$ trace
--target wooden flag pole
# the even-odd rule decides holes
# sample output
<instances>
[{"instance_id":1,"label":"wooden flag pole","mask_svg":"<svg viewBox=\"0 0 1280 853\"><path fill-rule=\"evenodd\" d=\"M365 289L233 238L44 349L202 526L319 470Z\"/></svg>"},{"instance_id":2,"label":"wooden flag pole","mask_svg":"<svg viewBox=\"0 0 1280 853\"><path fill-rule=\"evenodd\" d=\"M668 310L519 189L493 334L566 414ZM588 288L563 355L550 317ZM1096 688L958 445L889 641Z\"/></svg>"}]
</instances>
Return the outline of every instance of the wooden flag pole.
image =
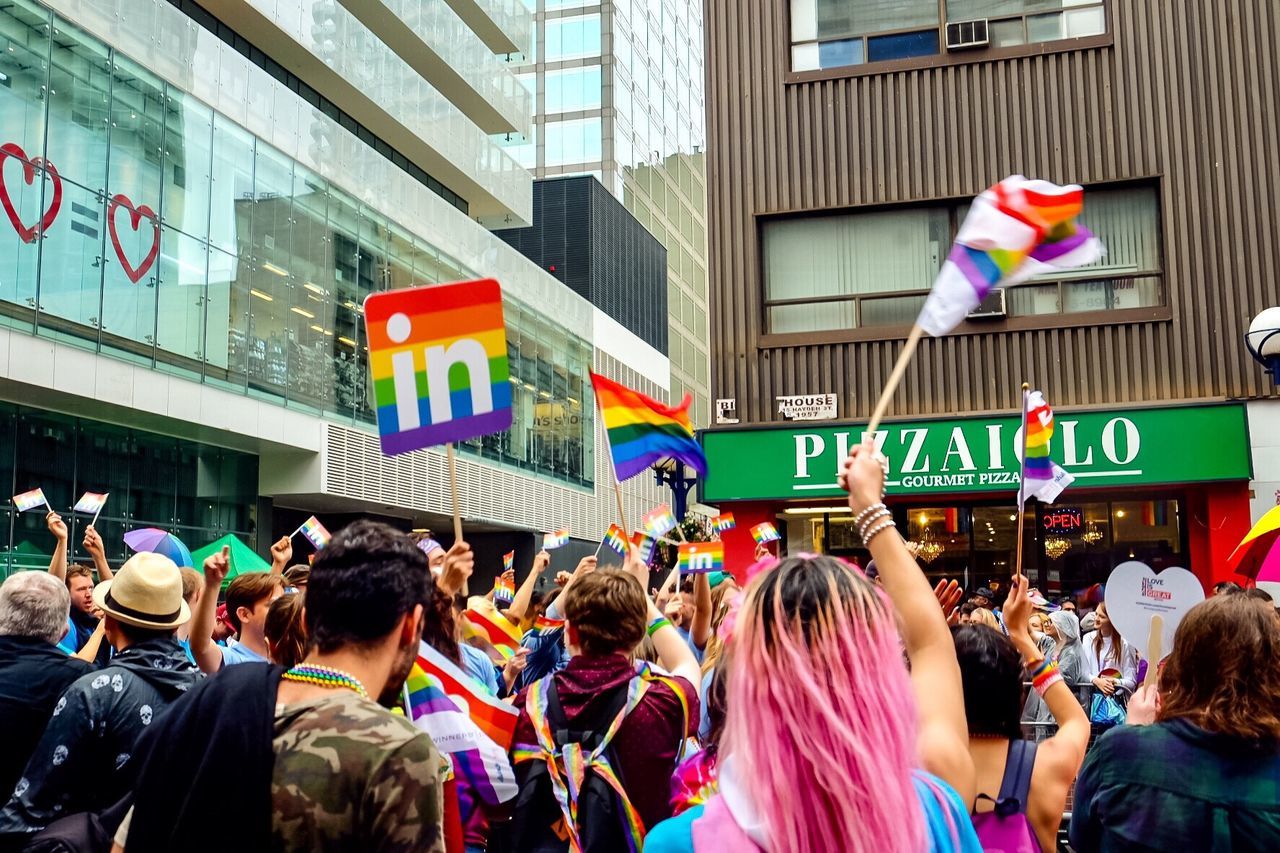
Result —
<instances>
[{"instance_id":1,"label":"wooden flag pole","mask_svg":"<svg viewBox=\"0 0 1280 853\"><path fill-rule=\"evenodd\" d=\"M912 329L883 389L866 430L866 435L874 436L885 413L924 332L923 328L917 323Z\"/></svg>"},{"instance_id":2,"label":"wooden flag pole","mask_svg":"<svg viewBox=\"0 0 1280 853\"><path fill-rule=\"evenodd\" d=\"M1143 686L1147 687L1156 685L1159 662L1163 652L1162 648L1163 618L1157 614L1151 617L1147 650L1148 669L1144 678Z\"/></svg>"},{"instance_id":3,"label":"wooden flag pole","mask_svg":"<svg viewBox=\"0 0 1280 853\"><path fill-rule=\"evenodd\" d=\"M454 545L463 541L463 536L456 468L456 457L454 445L450 442L445 444L452 505L454 541ZM469 583L465 579L462 591L464 596L469 594Z\"/></svg>"},{"instance_id":4,"label":"wooden flag pole","mask_svg":"<svg viewBox=\"0 0 1280 853\"><path fill-rule=\"evenodd\" d=\"M1026 495L1024 493L1025 483L1025 462L1027 442L1027 407L1030 385L1024 382L1022 386L1022 419L1021 462L1022 468L1018 491L1017 540L1015 570L1015 578L1022 575L1025 506Z\"/></svg>"}]
</instances>

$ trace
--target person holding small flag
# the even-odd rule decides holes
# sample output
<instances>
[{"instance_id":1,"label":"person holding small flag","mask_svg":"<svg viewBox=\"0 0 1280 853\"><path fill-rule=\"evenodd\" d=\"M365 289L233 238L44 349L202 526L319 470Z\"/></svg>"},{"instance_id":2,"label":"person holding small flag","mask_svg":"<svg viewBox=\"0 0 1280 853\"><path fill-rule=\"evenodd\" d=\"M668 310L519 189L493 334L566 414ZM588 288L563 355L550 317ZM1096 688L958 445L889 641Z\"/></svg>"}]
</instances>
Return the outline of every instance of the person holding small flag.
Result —
<instances>
[{"instance_id":1,"label":"person holding small flag","mask_svg":"<svg viewBox=\"0 0 1280 853\"><path fill-rule=\"evenodd\" d=\"M204 589L198 599L196 610L192 617L190 636L190 652L204 673L214 674L225 666L252 662L261 663L269 661L269 650L265 634L265 624L272 602L283 593L282 576L275 573L259 572L237 576L227 589L226 600L228 618L238 633L239 642L234 645L217 646L212 638L219 591L230 569L230 548L225 546L221 551L210 556L204 561Z\"/></svg>"}]
</instances>

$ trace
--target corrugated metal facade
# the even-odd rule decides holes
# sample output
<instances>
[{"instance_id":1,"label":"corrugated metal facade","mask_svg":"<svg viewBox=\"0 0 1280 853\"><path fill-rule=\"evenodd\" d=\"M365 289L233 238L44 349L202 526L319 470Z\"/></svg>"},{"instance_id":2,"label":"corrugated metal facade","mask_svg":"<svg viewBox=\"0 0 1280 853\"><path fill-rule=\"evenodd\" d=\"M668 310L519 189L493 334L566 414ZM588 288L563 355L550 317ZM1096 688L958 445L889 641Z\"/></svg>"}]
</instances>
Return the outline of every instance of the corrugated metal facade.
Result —
<instances>
[{"instance_id":1,"label":"corrugated metal facade","mask_svg":"<svg viewBox=\"0 0 1280 853\"><path fill-rule=\"evenodd\" d=\"M1273 0L1216 0L1210 3L1121 0L1107 4L1112 45L990 61L875 73L789 83L788 3L777 0L706 0L712 397L735 398L744 423L772 420L774 395L837 392L842 418L867 418L900 348L907 329L884 330L885 339L832 341L830 333L775 347L765 337L758 217L775 213L826 210L970 196L1011 172L1084 185L1143 179L1159 186L1163 267L1168 306L1143 319L1075 324L1071 314L1004 321L922 343L888 415L934 415L1016 408L1019 384L1026 379L1046 388L1057 407L1098 406L1184 399L1254 397L1272 394L1268 379L1244 350L1242 336L1255 313L1280 302L1280 131L1280 5Z\"/></svg>"}]
</instances>

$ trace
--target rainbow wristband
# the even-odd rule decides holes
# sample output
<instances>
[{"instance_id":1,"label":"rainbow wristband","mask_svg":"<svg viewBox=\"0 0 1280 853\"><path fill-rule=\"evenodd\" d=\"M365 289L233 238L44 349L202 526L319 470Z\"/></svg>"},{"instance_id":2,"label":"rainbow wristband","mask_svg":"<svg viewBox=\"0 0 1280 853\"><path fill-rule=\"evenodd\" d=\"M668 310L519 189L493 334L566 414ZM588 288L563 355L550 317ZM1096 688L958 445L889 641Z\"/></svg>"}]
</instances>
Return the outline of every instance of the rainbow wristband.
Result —
<instances>
[{"instance_id":1,"label":"rainbow wristband","mask_svg":"<svg viewBox=\"0 0 1280 853\"><path fill-rule=\"evenodd\" d=\"M1049 689L1053 686L1064 681L1062 675L1055 667L1047 678L1043 678L1033 683L1033 686L1042 699Z\"/></svg>"},{"instance_id":2,"label":"rainbow wristband","mask_svg":"<svg viewBox=\"0 0 1280 853\"><path fill-rule=\"evenodd\" d=\"M1046 671L1049 667L1055 665L1051 658L1046 657L1041 659L1035 666L1034 668L1029 670L1029 678L1033 681L1040 675Z\"/></svg>"},{"instance_id":3,"label":"rainbow wristband","mask_svg":"<svg viewBox=\"0 0 1280 853\"><path fill-rule=\"evenodd\" d=\"M1055 677L1062 679L1056 663L1050 662L1048 666L1043 668L1033 679L1033 687L1042 694L1045 688L1042 686Z\"/></svg>"},{"instance_id":4,"label":"rainbow wristband","mask_svg":"<svg viewBox=\"0 0 1280 853\"><path fill-rule=\"evenodd\" d=\"M666 617L661 617L656 619L648 626L647 631L648 636L652 637L655 633L665 626L671 626L671 622Z\"/></svg>"}]
</instances>

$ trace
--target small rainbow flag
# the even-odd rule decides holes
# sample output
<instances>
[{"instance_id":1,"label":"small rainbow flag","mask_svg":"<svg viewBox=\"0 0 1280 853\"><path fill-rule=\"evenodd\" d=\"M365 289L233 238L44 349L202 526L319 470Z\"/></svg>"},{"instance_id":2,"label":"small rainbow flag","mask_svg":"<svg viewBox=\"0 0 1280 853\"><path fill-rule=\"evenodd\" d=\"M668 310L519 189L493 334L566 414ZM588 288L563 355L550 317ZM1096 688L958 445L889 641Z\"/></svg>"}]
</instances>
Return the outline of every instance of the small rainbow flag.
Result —
<instances>
[{"instance_id":1,"label":"small rainbow flag","mask_svg":"<svg viewBox=\"0 0 1280 853\"><path fill-rule=\"evenodd\" d=\"M636 548L639 559L646 565L651 565L656 551L657 539L642 532L635 532L632 537L632 543Z\"/></svg>"},{"instance_id":2,"label":"small rainbow flag","mask_svg":"<svg viewBox=\"0 0 1280 853\"><path fill-rule=\"evenodd\" d=\"M677 521L669 506L664 504L646 513L642 519L642 525L647 533L654 538L660 538L676 527Z\"/></svg>"},{"instance_id":3,"label":"small rainbow flag","mask_svg":"<svg viewBox=\"0 0 1280 853\"><path fill-rule=\"evenodd\" d=\"M495 579L493 594L493 599L495 604L504 605L510 604L514 599L515 590L513 581L501 576Z\"/></svg>"},{"instance_id":4,"label":"small rainbow flag","mask_svg":"<svg viewBox=\"0 0 1280 853\"><path fill-rule=\"evenodd\" d=\"M417 659L405 683L405 698L407 715L417 729L427 732L441 752L449 755L456 775L468 780L477 794L486 804L495 805L512 799L518 791L508 754L520 713L515 707L496 699L481 685L426 643L422 641Z\"/></svg>"},{"instance_id":5,"label":"small rainbow flag","mask_svg":"<svg viewBox=\"0 0 1280 853\"><path fill-rule=\"evenodd\" d=\"M511 571L513 568L515 554L514 550L503 555L503 563L504 571Z\"/></svg>"},{"instance_id":6,"label":"small rainbow flag","mask_svg":"<svg viewBox=\"0 0 1280 853\"><path fill-rule=\"evenodd\" d=\"M495 610L491 613L484 613L472 608L466 610L464 614L471 625L483 636L487 637L492 644L501 651L505 648L513 650L519 647L521 642L521 636L518 626L516 626Z\"/></svg>"},{"instance_id":7,"label":"small rainbow flag","mask_svg":"<svg viewBox=\"0 0 1280 853\"><path fill-rule=\"evenodd\" d=\"M701 475L706 474L706 458L696 440L688 411L693 399L687 393L679 406L669 407L606 377L591 372L591 378L610 444L616 476L620 482L637 475L659 460L670 458L691 466Z\"/></svg>"},{"instance_id":8,"label":"small rainbow flag","mask_svg":"<svg viewBox=\"0 0 1280 853\"><path fill-rule=\"evenodd\" d=\"M371 295L364 301L370 365L382 450L389 455L507 430L512 424L512 399L501 289L496 280L486 280L410 288Z\"/></svg>"},{"instance_id":9,"label":"small rainbow flag","mask_svg":"<svg viewBox=\"0 0 1280 853\"><path fill-rule=\"evenodd\" d=\"M94 515L100 512L108 499L109 493L99 494L90 492L86 492L75 505L72 512Z\"/></svg>"},{"instance_id":10,"label":"small rainbow flag","mask_svg":"<svg viewBox=\"0 0 1280 853\"><path fill-rule=\"evenodd\" d=\"M710 542L697 542L681 544L678 549L678 565L680 573L705 573L724 570L724 543L717 540Z\"/></svg>"},{"instance_id":11,"label":"small rainbow flag","mask_svg":"<svg viewBox=\"0 0 1280 853\"><path fill-rule=\"evenodd\" d=\"M916 323L932 336L942 336L960 324L996 286L1014 284L1038 274L1059 271L1091 263L1103 256L1103 246L1088 230L1074 221L1083 211L1083 189L1077 185L1060 186L1014 174L984 191L974 200Z\"/></svg>"},{"instance_id":12,"label":"small rainbow flag","mask_svg":"<svg viewBox=\"0 0 1280 853\"><path fill-rule=\"evenodd\" d=\"M540 633L563 629L565 621L554 619L542 615L536 618L532 631Z\"/></svg>"},{"instance_id":13,"label":"small rainbow flag","mask_svg":"<svg viewBox=\"0 0 1280 853\"><path fill-rule=\"evenodd\" d=\"M736 528L736 521L732 513L724 513L717 516L712 519L712 528L718 535L728 531Z\"/></svg>"},{"instance_id":14,"label":"small rainbow flag","mask_svg":"<svg viewBox=\"0 0 1280 853\"><path fill-rule=\"evenodd\" d=\"M1026 394L1026 406L1024 414L1025 444L1022 478L1019 489L1019 504L1024 503L1028 497L1033 497L1050 504L1074 480L1073 476L1051 461L1049 443L1054 431L1054 420L1053 413L1040 391L1032 391Z\"/></svg>"},{"instance_id":15,"label":"small rainbow flag","mask_svg":"<svg viewBox=\"0 0 1280 853\"><path fill-rule=\"evenodd\" d=\"M38 488L13 496L13 502L17 508L19 513L24 512L39 506L43 505L50 511L52 511L41 488Z\"/></svg>"},{"instance_id":16,"label":"small rainbow flag","mask_svg":"<svg viewBox=\"0 0 1280 853\"><path fill-rule=\"evenodd\" d=\"M570 540L570 530L567 528L560 528L544 535L543 549L548 551L560 548L567 544Z\"/></svg>"},{"instance_id":17,"label":"small rainbow flag","mask_svg":"<svg viewBox=\"0 0 1280 853\"><path fill-rule=\"evenodd\" d=\"M602 545L609 548L620 556L626 557L628 548L628 544L624 529L615 524L611 524L602 541Z\"/></svg>"},{"instance_id":18,"label":"small rainbow flag","mask_svg":"<svg viewBox=\"0 0 1280 853\"><path fill-rule=\"evenodd\" d=\"M317 551L322 550L329 543L331 536L329 532L315 516L311 516L302 524L299 530L312 544Z\"/></svg>"},{"instance_id":19,"label":"small rainbow flag","mask_svg":"<svg viewBox=\"0 0 1280 853\"><path fill-rule=\"evenodd\" d=\"M757 544L761 545L775 541L780 541L781 537L774 525L769 522L763 522L752 527L751 532L753 538Z\"/></svg>"}]
</instances>

